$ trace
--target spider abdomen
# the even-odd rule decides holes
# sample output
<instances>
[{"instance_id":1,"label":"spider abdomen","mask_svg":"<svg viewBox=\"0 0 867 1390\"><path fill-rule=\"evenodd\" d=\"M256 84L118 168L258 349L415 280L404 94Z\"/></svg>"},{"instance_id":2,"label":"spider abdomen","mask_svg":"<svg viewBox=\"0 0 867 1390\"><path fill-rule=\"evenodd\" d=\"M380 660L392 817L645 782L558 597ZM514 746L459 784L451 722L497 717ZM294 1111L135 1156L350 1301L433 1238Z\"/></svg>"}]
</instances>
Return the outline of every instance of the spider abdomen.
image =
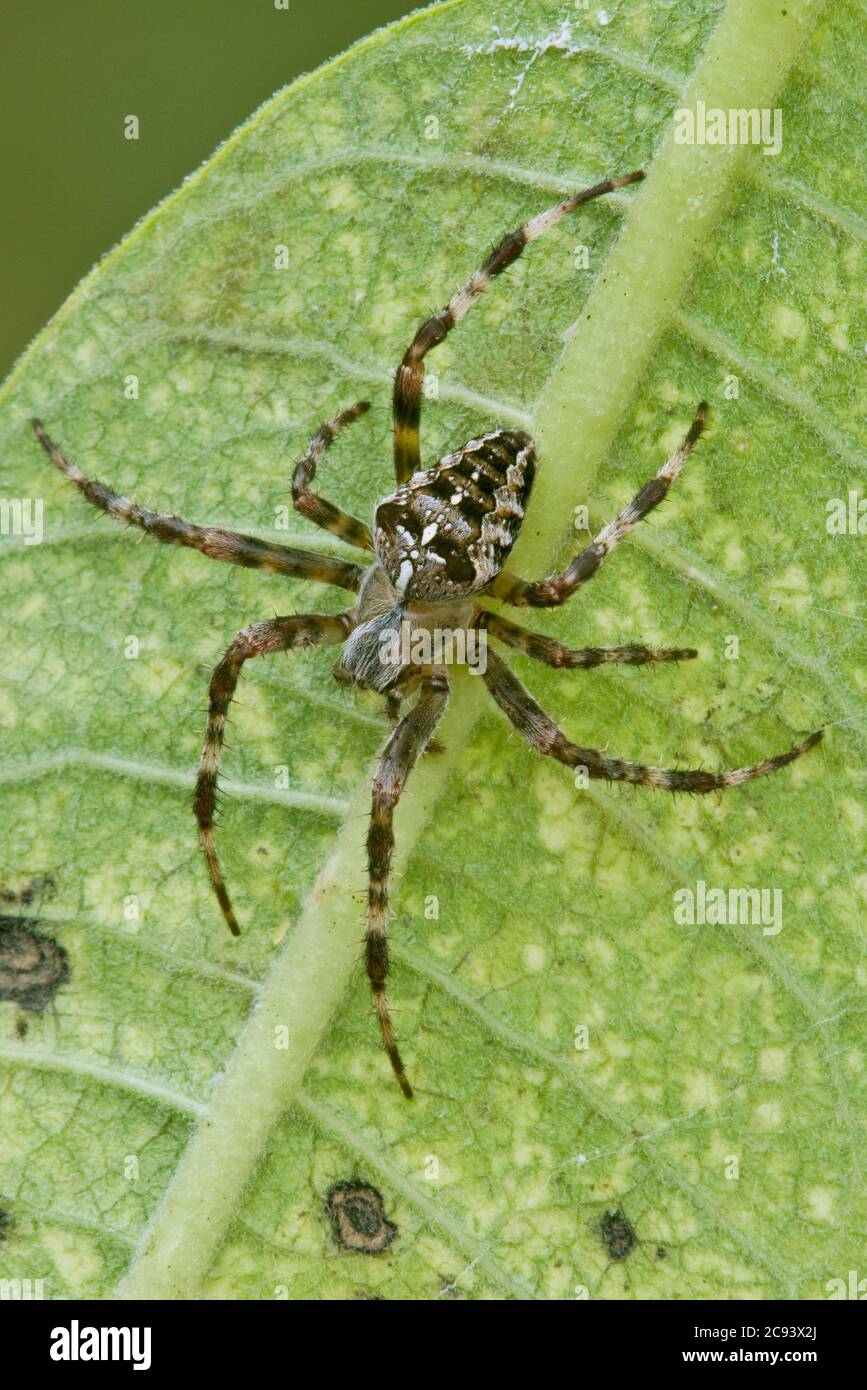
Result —
<instances>
[{"instance_id":1,"label":"spider abdomen","mask_svg":"<svg viewBox=\"0 0 867 1390\"><path fill-rule=\"evenodd\" d=\"M377 555L400 601L431 601L465 596L481 591L501 569L518 535L535 475L536 455L532 440L521 431L497 430L473 440L426 471L416 473L376 506L373 535Z\"/></svg>"}]
</instances>

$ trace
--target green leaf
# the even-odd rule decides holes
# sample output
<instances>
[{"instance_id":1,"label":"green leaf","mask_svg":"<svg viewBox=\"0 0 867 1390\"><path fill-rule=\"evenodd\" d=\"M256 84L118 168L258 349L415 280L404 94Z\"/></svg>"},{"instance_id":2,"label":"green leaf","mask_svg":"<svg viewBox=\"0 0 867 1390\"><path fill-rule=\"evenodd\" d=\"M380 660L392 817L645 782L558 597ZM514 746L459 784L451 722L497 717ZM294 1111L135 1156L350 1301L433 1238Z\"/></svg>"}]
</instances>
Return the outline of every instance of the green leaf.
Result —
<instances>
[{"instance_id":1,"label":"green leaf","mask_svg":"<svg viewBox=\"0 0 867 1390\"><path fill-rule=\"evenodd\" d=\"M671 3L584 11L535 0L456 0L410 18L276 96L84 282L23 359L2 392L3 496L45 499L45 541L4 537L3 874L9 891L47 873L57 885L21 911L67 952L69 975L40 1013L0 1003L2 1276L44 1279L48 1296L328 1298L820 1297L862 1263L864 1109L864 536L828 534L827 502L864 488L864 200L854 59L866 27L858 6ZM669 501L566 608L527 620L575 646L630 641L699 647L688 666L559 673L509 659L570 737L648 763L737 766L783 750L819 724L834 725L819 752L722 799L681 801L627 788L585 790L522 744L473 679L459 672L441 754L422 760L398 813L392 999L417 1101L403 1102L380 1051L359 960L369 779L384 732L381 709L331 682L332 651L256 664L245 677L233 724L220 848L245 934L231 942L212 901L189 812L208 671L242 625L280 611L338 611L342 595L144 542L88 512L35 445L27 420L36 413L79 466L152 507L320 548L340 548L299 518L280 531L292 464L318 422L365 393L376 405L333 449L321 474L325 493L362 516L390 486L389 378L419 319L461 283L498 235L586 182L643 165L646 184L590 206L534 246L430 360L440 393L424 407L423 448L428 461L494 423L533 426L545 462L514 568L538 576L575 549L574 507L604 523L657 468L707 396L713 424ZM783 151L675 143L673 111L696 104L783 110ZM375 1186L398 1233L376 1259L338 1248L324 1208L331 1186L349 1178ZM677 924L674 893L697 884L781 891L783 926Z\"/></svg>"}]
</instances>

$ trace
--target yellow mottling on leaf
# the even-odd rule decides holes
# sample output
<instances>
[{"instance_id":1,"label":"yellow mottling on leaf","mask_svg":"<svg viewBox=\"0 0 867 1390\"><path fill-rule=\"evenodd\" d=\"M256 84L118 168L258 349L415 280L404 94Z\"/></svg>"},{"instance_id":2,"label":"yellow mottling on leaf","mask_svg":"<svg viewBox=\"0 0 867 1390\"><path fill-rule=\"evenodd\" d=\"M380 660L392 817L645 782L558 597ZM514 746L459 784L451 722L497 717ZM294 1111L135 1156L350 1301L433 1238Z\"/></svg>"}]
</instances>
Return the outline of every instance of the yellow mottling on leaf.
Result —
<instances>
[{"instance_id":1,"label":"yellow mottling on leaf","mask_svg":"<svg viewBox=\"0 0 867 1390\"><path fill-rule=\"evenodd\" d=\"M762 1075L774 1079L782 1077L786 1073L787 1067L786 1050L781 1047L769 1047L762 1050L759 1060L759 1065Z\"/></svg>"},{"instance_id":2,"label":"yellow mottling on leaf","mask_svg":"<svg viewBox=\"0 0 867 1390\"><path fill-rule=\"evenodd\" d=\"M101 1273L103 1261L96 1241L90 1236L58 1226L45 1226L41 1234L42 1244L63 1280L71 1288L86 1286ZM52 1294L58 1295L60 1291L52 1288ZM47 1283L49 1289L52 1281L49 1276Z\"/></svg>"},{"instance_id":3,"label":"yellow mottling on leaf","mask_svg":"<svg viewBox=\"0 0 867 1390\"><path fill-rule=\"evenodd\" d=\"M682 1083L682 1091L684 1108L688 1111L703 1109L713 1109L718 1105L720 1096L718 1085L708 1074L700 1071L691 1070L686 1073Z\"/></svg>"},{"instance_id":4,"label":"yellow mottling on leaf","mask_svg":"<svg viewBox=\"0 0 867 1390\"><path fill-rule=\"evenodd\" d=\"M841 798L838 804L843 825L853 837L861 837L867 824L867 812L862 804L853 797L846 796Z\"/></svg>"},{"instance_id":5,"label":"yellow mottling on leaf","mask_svg":"<svg viewBox=\"0 0 867 1390\"><path fill-rule=\"evenodd\" d=\"M784 304L778 304L772 308L772 321L777 334L786 341L795 343L799 348L803 348L806 342L808 334L807 324L802 314L792 306Z\"/></svg>"},{"instance_id":6,"label":"yellow mottling on leaf","mask_svg":"<svg viewBox=\"0 0 867 1390\"><path fill-rule=\"evenodd\" d=\"M818 1186L810 1189L805 1193L803 1212L804 1219L814 1222L825 1223L832 1221L835 1203L835 1193L827 1188Z\"/></svg>"},{"instance_id":7,"label":"yellow mottling on leaf","mask_svg":"<svg viewBox=\"0 0 867 1390\"><path fill-rule=\"evenodd\" d=\"M525 968L532 973L537 973L545 969L547 961L547 952L543 945L536 943L528 943L523 947L522 957Z\"/></svg>"},{"instance_id":8,"label":"yellow mottling on leaf","mask_svg":"<svg viewBox=\"0 0 867 1390\"><path fill-rule=\"evenodd\" d=\"M783 1110L781 1104L777 1101L767 1101L755 1107L756 1124L763 1129L779 1129L783 1123Z\"/></svg>"}]
</instances>

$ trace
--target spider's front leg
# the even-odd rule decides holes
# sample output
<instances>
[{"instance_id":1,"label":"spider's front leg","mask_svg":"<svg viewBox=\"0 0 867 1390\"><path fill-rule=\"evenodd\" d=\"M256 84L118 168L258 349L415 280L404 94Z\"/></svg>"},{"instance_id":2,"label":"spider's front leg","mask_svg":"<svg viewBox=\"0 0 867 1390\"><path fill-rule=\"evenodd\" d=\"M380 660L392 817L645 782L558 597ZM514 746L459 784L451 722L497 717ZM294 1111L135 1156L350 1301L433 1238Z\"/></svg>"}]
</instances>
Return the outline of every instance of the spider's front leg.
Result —
<instances>
[{"instance_id":1,"label":"spider's front leg","mask_svg":"<svg viewBox=\"0 0 867 1390\"><path fill-rule=\"evenodd\" d=\"M515 606L552 607L562 605L598 571L608 554L633 531L648 514L663 501L705 426L708 408L706 402L701 402L693 422L681 445L615 520L604 527L592 542L574 558L565 571L553 574L539 581L529 582L504 572L497 575L485 592Z\"/></svg>"},{"instance_id":2,"label":"spider's front leg","mask_svg":"<svg viewBox=\"0 0 867 1390\"><path fill-rule=\"evenodd\" d=\"M603 181L585 189L529 220L505 236L460 290L452 296L447 305L424 322L418 330L404 356L396 374L393 393L393 438L395 477L401 484L420 469L420 433L421 403L427 353L443 341L498 276L516 261L526 247L584 204L644 178L644 171L638 171Z\"/></svg>"},{"instance_id":3,"label":"spider's front leg","mask_svg":"<svg viewBox=\"0 0 867 1390\"><path fill-rule=\"evenodd\" d=\"M335 615L295 615L251 625L241 631L213 671L209 687L209 704L208 717L194 799L194 812L199 826L201 841L212 885L232 935L238 936L240 931L223 878L214 840L214 819L218 775L228 709L232 701L243 663L250 658L306 646L344 641L355 625L355 611L349 610Z\"/></svg>"},{"instance_id":4,"label":"spider's front leg","mask_svg":"<svg viewBox=\"0 0 867 1390\"><path fill-rule=\"evenodd\" d=\"M369 879L366 945L366 966L384 1046L404 1096L411 1100L413 1093L399 1053L385 992L389 963L387 939L388 907L388 879L394 846L393 813L413 766L427 744L448 703L450 686L444 668L423 669L420 692L415 703L393 731L384 750L372 787L372 811L367 843Z\"/></svg>"},{"instance_id":5,"label":"spider's front leg","mask_svg":"<svg viewBox=\"0 0 867 1390\"><path fill-rule=\"evenodd\" d=\"M652 768L611 758L602 752L573 744L531 696L507 665L494 653L489 650L483 679L494 699L523 737L539 752L573 768L584 767L589 778L647 786L672 792L707 793L732 787L773 772L792 762L813 748L822 739L822 731L816 731L802 743L784 753L752 766L717 773L695 770Z\"/></svg>"}]
</instances>

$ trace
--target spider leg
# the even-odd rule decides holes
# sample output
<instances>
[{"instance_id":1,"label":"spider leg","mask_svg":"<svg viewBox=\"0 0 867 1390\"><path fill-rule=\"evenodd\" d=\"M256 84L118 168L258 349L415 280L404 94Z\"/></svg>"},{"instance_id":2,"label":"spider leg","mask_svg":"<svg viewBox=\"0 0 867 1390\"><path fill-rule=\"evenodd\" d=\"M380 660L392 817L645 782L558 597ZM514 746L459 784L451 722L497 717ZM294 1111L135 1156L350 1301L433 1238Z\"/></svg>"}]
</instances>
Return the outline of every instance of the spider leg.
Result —
<instances>
[{"instance_id":1,"label":"spider leg","mask_svg":"<svg viewBox=\"0 0 867 1390\"><path fill-rule=\"evenodd\" d=\"M539 581L529 582L503 572L495 577L485 592L516 606L552 607L564 604L575 591L596 573L609 553L634 530L637 526L665 497L704 428L708 408L706 402L701 402L693 422L681 445L615 520L604 527L592 542L574 558L563 573L553 574Z\"/></svg>"},{"instance_id":2,"label":"spider leg","mask_svg":"<svg viewBox=\"0 0 867 1390\"><path fill-rule=\"evenodd\" d=\"M479 610L473 621L473 626L487 632L514 648L543 663L556 668L587 669L610 663L642 664L658 662L675 662L696 657L696 649L654 649L639 645L570 649L559 642L531 631L487 610Z\"/></svg>"},{"instance_id":3,"label":"spider leg","mask_svg":"<svg viewBox=\"0 0 867 1390\"><path fill-rule=\"evenodd\" d=\"M393 811L403 791L410 772L429 740L447 705L450 686L445 669L436 668L425 672L418 699L391 734L382 755L372 787L372 811L367 843L369 880L366 944L366 965L384 1046L403 1094L410 1100L413 1094L399 1053L386 997L385 986L389 963L387 939L388 902L388 878L394 845Z\"/></svg>"},{"instance_id":4,"label":"spider leg","mask_svg":"<svg viewBox=\"0 0 867 1390\"><path fill-rule=\"evenodd\" d=\"M217 527L201 527L177 517L154 513L119 495L96 480L88 478L56 448L38 420L31 422L37 438L58 468L83 494L90 503L113 517L140 528L159 541L194 548L210 558L247 567L263 569L293 577L318 581L357 591L363 572L362 567L350 562L287 547Z\"/></svg>"},{"instance_id":5,"label":"spider leg","mask_svg":"<svg viewBox=\"0 0 867 1390\"><path fill-rule=\"evenodd\" d=\"M232 701L243 663L249 658L305 646L343 641L355 625L355 612L350 610L336 615L304 615L284 617L251 625L241 630L213 671L209 686L209 710L193 804L211 882L232 935L238 936L240 931L224 882L214 841L214 815L219 767L228 709Z\"/></svg>"},{"instance_id":6,"label":"spider leg","mask_svg":"<svg viewBox=\"0 0 867 1390\"><path fill-rule=\"evenodd\" d=\"M531 219L507 235L445 307L422 324L405 354L396 374L393 396L394 438L394 463L397 482L402 483L421 467L419 434L422 388L425 370L424 358L429 350L444 340L448 333L464 316L496 277L518 258L526 246L558 223L567 215L586 202L644 178L642 170L607 180L581 191L546 212Z\"/></svg>"},{"instance_id":7,"label":"spider leg","mask_svg":"<svg viewBox=\"0 0 867 1390\"><path fill-rule=\"evenodd\" d=\"M331 420L322 424L313 436L304 454L295 467L292 483L293 504L298 511L316 524L358 548L369 550L374 549L370 528L363 522L333 505L310 489L317 467L337 433L347 424L357 419L369 409L369 401L360 401Z\"/></svg>"},{"instance_id":8,"label":"spider leg","mask_svg":"<svg viewBox=\"0 0 867 1390\"><path fill-rule=\"evenodd\" d=\"M424 678L420 676L415 681L411 680L388 691L385 696L385 711L389 728L394 729L400 721L402 703ZM430 738L423 751L427 754L444 752L444 746L435 738Z\"/></svg>"},{"instance_id":9,"label":"spider leg","mask_svg":"<svg viewBox=\"0 0 867 1390\"><path fill-rule=\"evenodd\" d=\"M388 723L390 729L394 729L400 721L400 710L402 701L400 695L393 692L386 692L385 699L386 715Z\"/></svg>"},{"instance_id":10,"label":"spider leg","mask_svg":"<svg viewBox=\"0 0 867 1390\"><path fill-rule=\"evenodd\" d=\"M767 759L753 766L717 773L702 771L651 768L611 758L599 751L572 744L530 695L504 662L494 653L488 651L487 666L483 678L493 698L518 730L536 750L573 768L584 767L589 778L648 786L673 792L706 793L738 785L773 772L800 757L820 741L823 731L818 731L786 753Z\"/></svg>"}]
</instances>

